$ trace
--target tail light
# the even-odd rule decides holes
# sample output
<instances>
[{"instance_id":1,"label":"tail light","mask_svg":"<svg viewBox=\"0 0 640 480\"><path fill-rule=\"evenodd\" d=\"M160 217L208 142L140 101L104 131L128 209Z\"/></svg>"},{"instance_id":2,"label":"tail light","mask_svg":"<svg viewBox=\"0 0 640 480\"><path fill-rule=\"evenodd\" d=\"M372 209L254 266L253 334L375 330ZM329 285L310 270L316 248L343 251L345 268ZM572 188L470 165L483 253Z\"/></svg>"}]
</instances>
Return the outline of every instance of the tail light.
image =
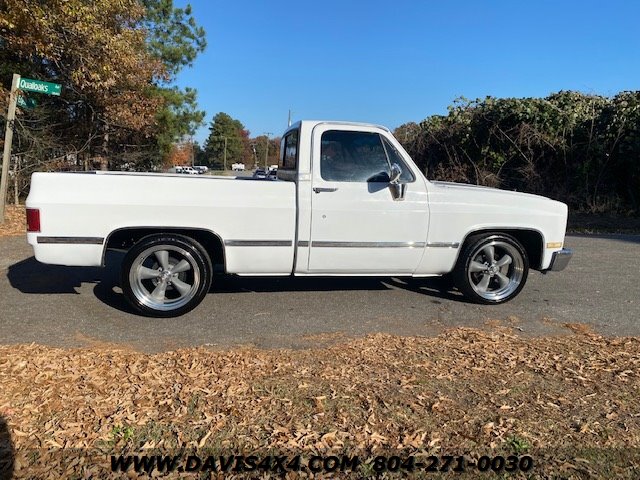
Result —
<instances>
[{"instance_id":1,"label":"tail light","mask_svg":"<svg viewBox=\"0 0 640 480\"><path fill-rule=\"evenodd\" d=\"M40 213L39 209L35 209L27 208L26 210L27 226L27 232L40 232Z\"/></svg>"}]
</instances>

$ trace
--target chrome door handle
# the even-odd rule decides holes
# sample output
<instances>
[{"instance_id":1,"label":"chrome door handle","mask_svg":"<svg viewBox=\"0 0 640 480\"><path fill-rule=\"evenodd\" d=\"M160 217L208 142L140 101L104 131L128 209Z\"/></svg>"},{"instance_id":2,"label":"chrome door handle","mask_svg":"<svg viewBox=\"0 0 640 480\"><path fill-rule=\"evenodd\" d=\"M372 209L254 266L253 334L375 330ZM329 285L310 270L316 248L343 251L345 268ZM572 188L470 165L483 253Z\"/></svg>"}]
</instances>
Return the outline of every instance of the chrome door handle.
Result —
<instances>
[{"instance_id":1,"label":"chrome door handle","mask_svg":"<svg viewBox=\"0 0 640 480\"><path fill-rule=\"evenodd\" d=\"M313 187L313 191L316 193L325 192L334 192L338 190L338 188L322 187Z\"/></svg>"}]
</instances>

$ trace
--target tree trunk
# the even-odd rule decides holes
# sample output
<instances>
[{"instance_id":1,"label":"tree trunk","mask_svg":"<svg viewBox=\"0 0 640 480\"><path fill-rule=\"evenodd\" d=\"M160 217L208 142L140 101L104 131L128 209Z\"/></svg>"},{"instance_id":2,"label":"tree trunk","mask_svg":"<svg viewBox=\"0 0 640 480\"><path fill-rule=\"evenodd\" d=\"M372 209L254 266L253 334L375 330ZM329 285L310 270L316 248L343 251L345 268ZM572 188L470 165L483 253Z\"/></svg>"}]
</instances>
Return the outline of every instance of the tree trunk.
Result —
<instances>
[{"instance_id":1,"label":"tree trunk","mask_svg":"<svg viewBox=\"0 0 640 480\"><path fill-rule=\"evenodd\" d=\"M103 161L101 163L101 170L109 170L110 164L108 152L109 132L109 127L106 121L103 128L104 130L102 150Z\"/></svg>"}]
</instances>

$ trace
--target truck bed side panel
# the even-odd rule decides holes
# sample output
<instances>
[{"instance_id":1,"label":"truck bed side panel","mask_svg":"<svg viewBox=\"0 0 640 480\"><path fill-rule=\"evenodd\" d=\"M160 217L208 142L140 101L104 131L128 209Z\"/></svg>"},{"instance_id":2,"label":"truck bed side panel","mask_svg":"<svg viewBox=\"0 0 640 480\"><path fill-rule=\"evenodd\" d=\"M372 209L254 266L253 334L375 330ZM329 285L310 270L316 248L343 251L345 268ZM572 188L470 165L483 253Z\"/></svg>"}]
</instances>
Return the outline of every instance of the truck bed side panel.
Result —
<instances>
[{"instance_id":1,"label":"truck bed side panel","mask_svg":"<svg viewBox=\"0 0 640 480\"><path fill-rule=\"evenodd\" d=\"M226 265L228 273L288 274L292 271L295 230L295 183L275 181L242 181L227 177L104 173L93 174L49 173L35 173L32 178L31 192L27 200L27 208L40 208L41 232L28 234L28 241L34 248L36 258L45 263L94 266L101 265L105 239L115 230L132 227L146 227L193 228L213 231L225 244Z\"/></svg>"}]
</instances>

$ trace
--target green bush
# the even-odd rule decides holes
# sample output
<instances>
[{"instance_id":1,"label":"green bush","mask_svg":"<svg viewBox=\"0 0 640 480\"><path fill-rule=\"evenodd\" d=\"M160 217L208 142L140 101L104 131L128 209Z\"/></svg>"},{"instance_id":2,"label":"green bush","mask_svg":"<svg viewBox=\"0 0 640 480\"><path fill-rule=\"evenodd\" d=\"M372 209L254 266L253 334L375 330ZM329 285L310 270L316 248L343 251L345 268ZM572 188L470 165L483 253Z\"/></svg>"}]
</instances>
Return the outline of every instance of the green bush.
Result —
<instances>
[{"instance_id":1,"label":"green bush","mask_svg":"<svg viewBox=\"0 0 640 480\"><path fill-rule=\"evenodd\" d=\"M573 209L592 212L634 214L640 214L640 91L622 92L612 98L569 91L563 91L544 98L510 98L458 99L450 106L448 115L434 115L417 124L404 124L396 130L396 135L428 178L464 182L537 193L568 202Z\"/></svg>"}]
</instances>

